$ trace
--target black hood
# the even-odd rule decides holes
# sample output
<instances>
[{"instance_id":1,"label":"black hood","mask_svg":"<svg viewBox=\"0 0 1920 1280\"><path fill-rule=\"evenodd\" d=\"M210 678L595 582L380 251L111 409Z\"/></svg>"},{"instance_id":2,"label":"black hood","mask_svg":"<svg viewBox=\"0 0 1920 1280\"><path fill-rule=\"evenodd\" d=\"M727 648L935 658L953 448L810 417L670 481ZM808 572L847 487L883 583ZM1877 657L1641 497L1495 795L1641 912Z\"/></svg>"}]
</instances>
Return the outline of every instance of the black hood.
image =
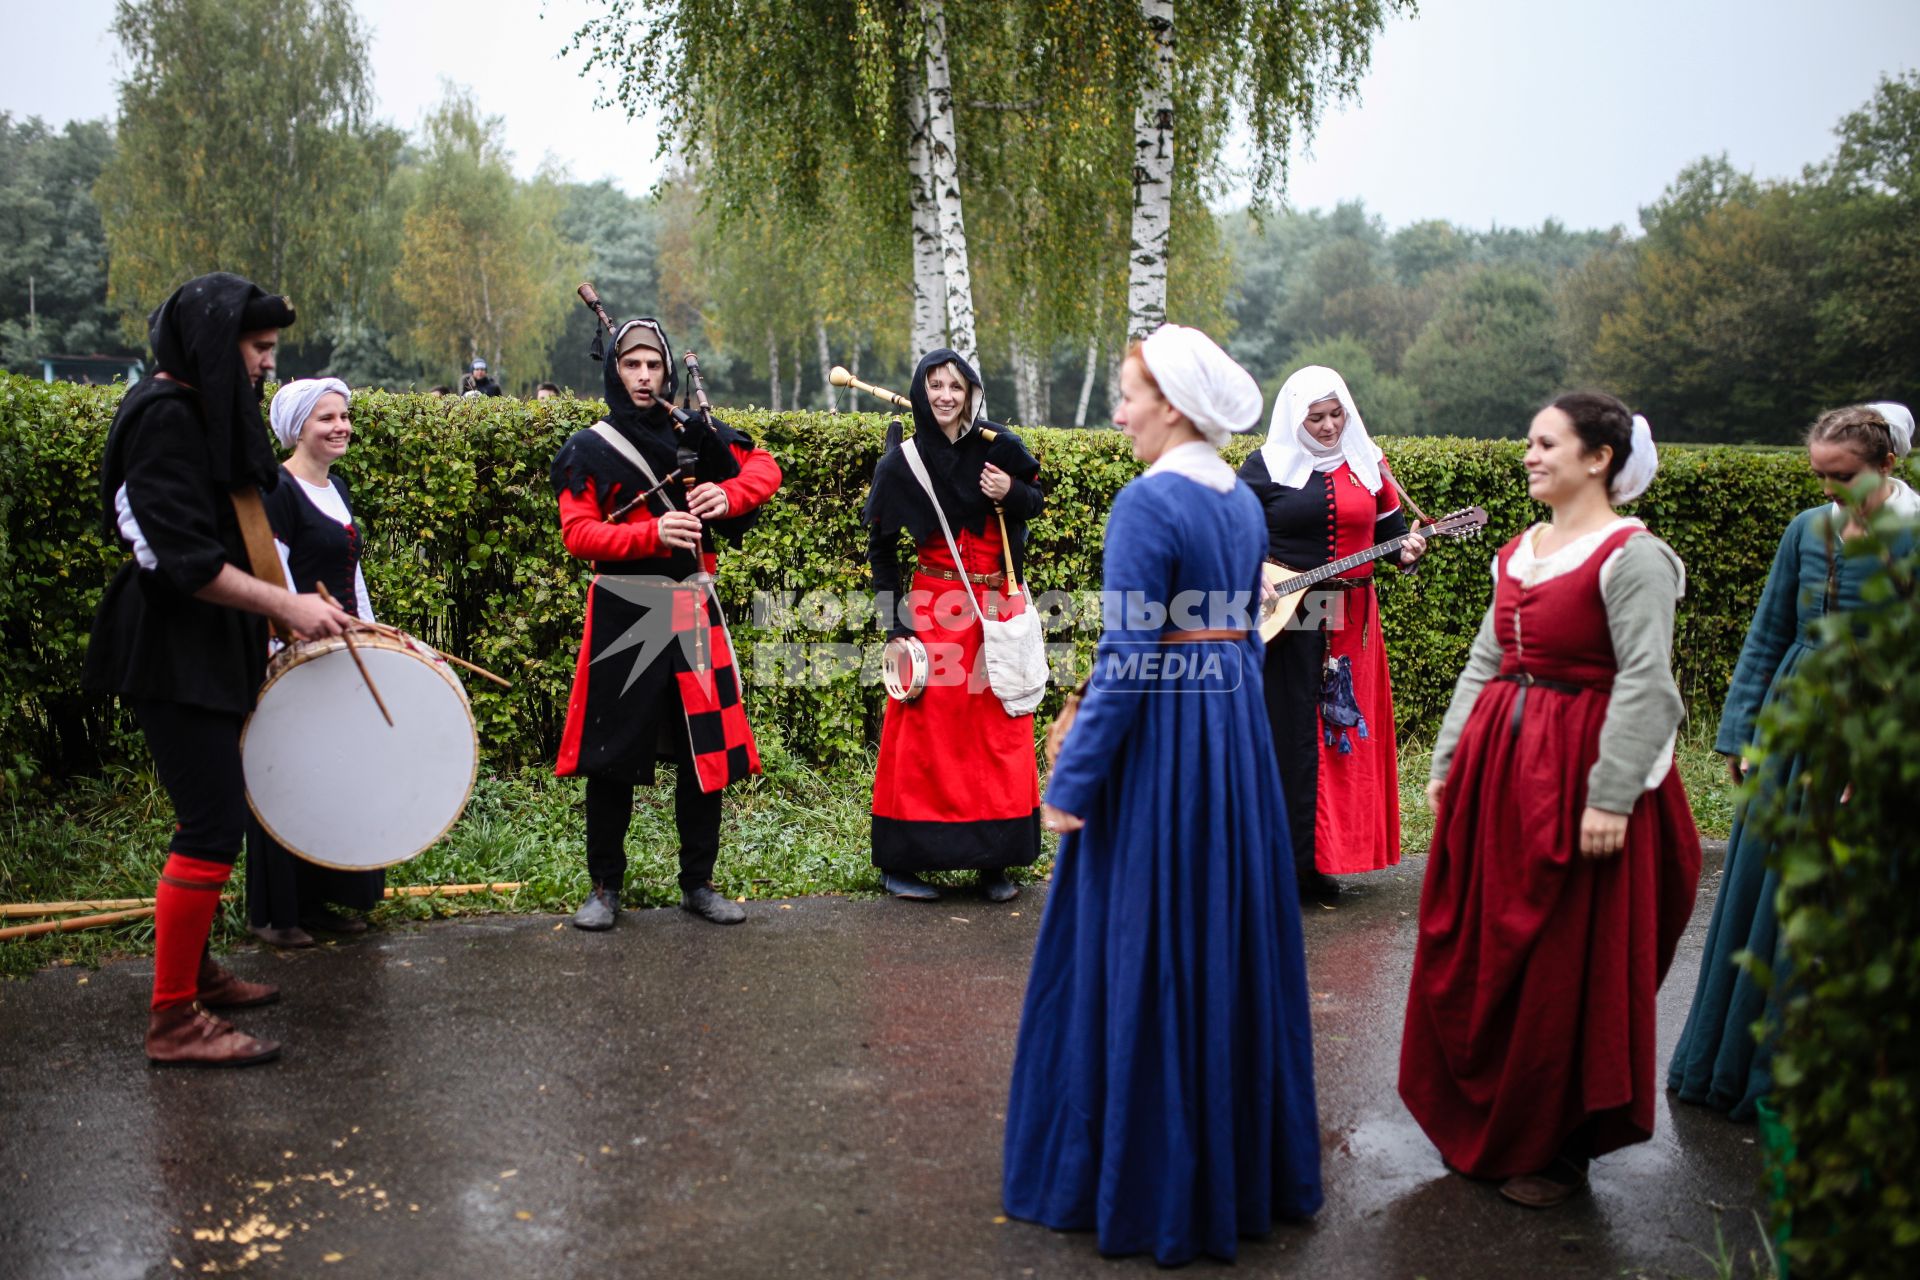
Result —
<instances>
[{"instance_id":1,"label":"black hood","mask_svg":"<svg viewBox=\"0 0 1920 1280\"><path fill-rule=\"evenodd\" d=\"M652 328L659 337L664 348L665 376L664 386L653 408L643 411L635 405L619 374L617 355L613 354L614 341L609 340L606 345L608 353L603 360L603 393L609 408L609 421L615 426L631 432L644 426L656 429L665 424L670 414L670 407L678 392L677 370L670 341L658 322L649 317L621 324L621 332L633 324L643 324Z\"/></svg>"},{"instance_id":2,"label":"black hood","mask_svg":"<svg viewBox=\"0 0 1920 1280\"><path fill-rule=\"evenodd\" d=\"M124 477L121 464L123 426L153 395L175 393L184 386L198 403L206 432L208 466L217 485L230 490L249 483L270 491L280 472L261 411L262 391L248 377L239 346L240 335L266 328L283 328L294 322L292 305L240 276L213 272L181 285L149 318L149 340L157 371L167 373L176 386L151 376L129 390L111 428L103 462L101 499L108 510Z\"/></svg>"},{"instance_id":3,"label":"black hood","mask_svg":"<svg viewBox=\"0 0 1920 1280\"><path fill-rule=\"evenodd\" d=\"M918 363L911 380L909 393L916 434L937 433L942 434L931 410L925 382L933 369L950 363L958 368L972 389L966 419L970 425L977 419L984 399L984 388L980 376L964 358L951 349L941 348L930 352Z\"/></svg>"}]
</instances>

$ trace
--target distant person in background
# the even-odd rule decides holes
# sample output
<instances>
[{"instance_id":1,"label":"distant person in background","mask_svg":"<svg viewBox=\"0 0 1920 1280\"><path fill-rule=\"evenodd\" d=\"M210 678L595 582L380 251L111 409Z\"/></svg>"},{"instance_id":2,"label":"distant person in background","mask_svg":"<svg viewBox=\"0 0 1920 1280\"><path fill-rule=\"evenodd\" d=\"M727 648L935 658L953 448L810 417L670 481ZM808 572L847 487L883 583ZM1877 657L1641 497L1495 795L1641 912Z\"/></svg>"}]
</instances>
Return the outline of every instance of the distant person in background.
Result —
<instances>
[{"instance_id":1,"label":"distant person in background","mask_svg":"<svg viewBox=\"0 0 1920 1280\"><path fill-rule=\"evenodd\" d=\"M1266 702L1284 790L1300 897L1330 904L1341 892L1335 876L1383 869L1400 861L1397 750L1391 683L1371 561L1327 581L1301 599L1298 612L1267 648L1264 660ZM1297 571L1314 569L1409 533L1397 485L1379 447L1371 440L1342 375L1324 366L1305 366L1289 376L1277 397L1266 441L1240 468L1239 475L1263 502L1271 558ZM1409 569L1426 550L1425 540L1414 534L1405 542L1396 562Z\"/></svg>"},{"instance_id":2,"label":"distant person in background","mask_svg":"<svg viewBox=\"0 0 1920 1280\"><path fill-rule=\"evenodd\" d=\"M1800 792L1799 762L1766 757L1758 723L1785 683L1819 643L1814 624L1829 613L1858 611L1868 606L1862 588L1878 567L1872 556L1837 554L1844 539L1862 532L1859 520L1836 500L1799 513L1784 533L1730 683L1715 744L1737 781L1746 781L1745 751L1758 744L1762 749L1760 788L1736 816L1729 839L1693 1002L1669 1068L1668 1087L1682 1100L1726 1112L1734 1120L1754 1120L1757 1103L1771 1092L1772 1045L1756 1039L1752 1029L1761 1019L1778 1025L1778 1006L1735 958L1743 950L1781 971L1779 922L1775 905L1781 877L1768 864L1772 846L1751 830L1747 819L1754 805L1772 804ZM1828 411L1806 437L1810 468L1832 494L1839 494L1870 471L1883 479L1864 504L1864 516L1886 508L1908 519L1920 517L1920 496L1894 473L1898 461L1910 453L1914 423L1912 412L1898 403L1885 402Z\"/></svg>"},{"instance_id":3,"label":"distant person in background","mask_svg":"<svg viewBox=\"0 0 1920 1280\"><path fill-rule=\"evenodd\" d=\"M346 454L352 435L348 385L336 378L294 380L281 386L270 405L270 426L281 447L289 451L277 485L263 500L286 580L294 591L316 591L321 583L362 621L375 621L360 563L365 538L354 517L345 481L329 469ZM314 946L311 929L340 934L364 933L368 926L363 918L331 909L368 912L383 900L385 872L328 869L297 857L282 846L250 814L248 826L247 902L250 932L273 947L294 948Z\"/></svg>"},{"instance_id":4,"label":"distant person in background","mask_svg":"<svg viewBox=\"0 0 1920 1280\"><path fill-rule=\"evenodd\" d=\"M544 400L560 398L561 390L557 385L551 382L541 382L536 388L535 396L536 400Z\"/></svg>"},{"instance_id":5,"label":"distant person in background","mask_svg":"<svg viewBox=\"0 0 1920 1280\"><path fill-rule=\"evenodd\" d=\"M429 389L428 394L435 398L442 398L453 394L453 388L445 384L437 384Z\"/></svg>"},{"instance_id":6,"label":"distant person in background","mask_svg":"<svg viewBox=\"0 0 1920 1280\"><path fill-rule=\"evenodd\" d=\"M501 396L505 394L499 383L490 376L487 361L476 357L471 363L469 372L462 380L462 394L477 393L484 396Z\"/></svg>"}]
</instances>

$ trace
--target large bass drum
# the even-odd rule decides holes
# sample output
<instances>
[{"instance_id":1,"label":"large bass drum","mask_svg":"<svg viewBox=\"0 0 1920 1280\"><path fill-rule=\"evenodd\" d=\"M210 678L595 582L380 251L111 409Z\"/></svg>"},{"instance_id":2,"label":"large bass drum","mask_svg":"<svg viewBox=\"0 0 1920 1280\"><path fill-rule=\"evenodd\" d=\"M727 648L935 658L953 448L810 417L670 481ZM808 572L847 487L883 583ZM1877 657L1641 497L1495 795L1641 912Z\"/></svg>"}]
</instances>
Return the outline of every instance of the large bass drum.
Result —
<instances>
[{"instance_id":1,"label":"large bass drum","mask_svg":"<svg viewBox=\"0 0 1920 1280\"><path fill-rule=\"evenodd\" d=\"M405 862L438 841L460 817L471 794L477 770L478 738L466 692L446 662L404 637L356 631L354 644L393 718L391 727L382 716L341 637L292 644L273 657L255 709L242 729L241 750L249 805L267 832L294 854L317 865L346 870L369 870Z\"/></svg>"}]
</instances>

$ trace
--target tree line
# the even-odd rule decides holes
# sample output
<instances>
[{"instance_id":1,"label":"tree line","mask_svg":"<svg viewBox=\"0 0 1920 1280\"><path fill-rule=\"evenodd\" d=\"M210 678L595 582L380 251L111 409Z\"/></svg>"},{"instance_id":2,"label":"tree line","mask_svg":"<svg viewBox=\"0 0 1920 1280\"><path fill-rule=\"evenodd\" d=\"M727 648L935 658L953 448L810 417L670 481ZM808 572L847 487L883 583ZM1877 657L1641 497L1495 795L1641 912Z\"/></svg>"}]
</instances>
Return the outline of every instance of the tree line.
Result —
<instances>
[{"instance_id":1,"label":"tree line","mask_svg":"<svg viewBox=\"0 0 1920 1280\"><path fill-rule=\"evenodd\" d=\"M1272 388L1298 364L1327 363L1346 373L1371 428L1392 432L1506 436L1555 391L1585 383L1622 393L1671 440L1787 441L1823 404L1914 393L1919 373L1920 75L1887 79L1838 126L1835 153L1791 182L1762 182L1713 157L1687 167L1627 230L1471 229L1431 220L1391 230L1357 204L1322 213L1277 210L1287 145L1356 84L1372 37L1400 4L1126 1L947 7L938 0L641 0L608 8L573 37L573 51L619 107L661 109L670 175L644 197L551 170L515 177L500 126L455 85L412 137L372 115L365 31L349 0L121 0L114 22L126 69L118 121L47 125L0 116L0 362L27 372L38 355L139 349L146 310L183 278L214 267L244 271L292 295L303 316L282 369L395 388L447 382L479 355L522 392L544 379L595 393L591 321L571 289L591 277L618 315L657 314L702 360L723 401L836 408L830 364L895 383L930 346L959 345L987 372L996 416L1023 422L1101 423L1125 341L1166 317L1207 327ZM1228 130L1249 131L1261 161L1248 210L1209 210Z\"/></svg>"}]
</instances>

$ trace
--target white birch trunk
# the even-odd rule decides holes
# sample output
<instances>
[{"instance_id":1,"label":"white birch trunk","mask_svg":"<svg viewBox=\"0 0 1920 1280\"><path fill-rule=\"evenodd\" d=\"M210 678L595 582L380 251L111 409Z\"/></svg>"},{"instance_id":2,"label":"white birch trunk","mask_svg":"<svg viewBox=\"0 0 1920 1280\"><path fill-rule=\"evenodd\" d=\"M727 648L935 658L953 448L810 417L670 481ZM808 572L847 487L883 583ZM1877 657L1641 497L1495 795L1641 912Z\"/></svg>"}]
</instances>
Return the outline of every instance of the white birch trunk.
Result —
<instances>
[{"instance_id":1,"label":"white birch trunk","mask_svg":"<svg viewBox=\"0 0 1920 1280\"><path fill-rule=\"evenodd\" d=\"M827 333L823 321L816 319L816 330L819 372L825 395L827 413L835 414L839 412L837 392L831 381L830 375L832 364Z\"/></svg>"},{"instance_id":2,"label":"white birch trunk","mask_svg":"<svg viewBox=\"0 0 1920 1280\"><path fill-rule=\"evenodd\" d=\"M1097 337L1089 341L1086 353L1085 369L1077 405L1074 424L1076 428L1084 428L1087 423L1091 395L1098 371L1098 358L1099 346Z\"/></svg>"},{"instance_id":3,"label":"white birch trunk","mask_svg":"<svg viewBox=\"0 0 1920 1280\"><path fill-rule=\"evenodd\" d=\"M804 361L801 355L801 349L797 344L794 362L794 372L791 393L789 400L793 410L798 411L803 409L802 397Z\"/></svg>"},{"instance_id":4,"label":"white birch trunk","mask_svg":"<svg viewBox=\"0 0 1920 1280\"><path fill-rule=\"evenodd\" d=\"M778 340L770 329L767 335L767 350L769 366L769 410L776 413L782 411L779 353Z\"/></svg>"},{"instance_id":5,"label":"white birch trunk","mask_svg":"<svg viewBox=\"0 0 1920 1280\"><path fill-rule=\"evenodd\" d=\"M1116 347L1110 352L1107 374L1107 387L1110 410L1121 403L1121 372L1125 357L1125 347Z\"/></svg>"},{"instance_id":6,"label":"white birch trunk","mask_svg":"<svg viewBox=\"0 0 1920 1280\"><path fill-rule=\"evenodd\" d=\"M1017 421L1024 426L1040 425L1045 416L1040 404L1038 385L1038 363L1029 344L1016 337L1010 343L1010 360L1014 377Z\"/></svg>"},{"instance_id":7,"label":"white birch trunk","mask_svg":"<svg viewBox=\"0 0 1920 1280\"><path fill-rule=\"evenodd\" d=\"M909 139L908 160L912 222L913 295L911 360L915 363L928 352L946 345L945 304L945 276L942 264L937 204L933 182L924 63L908 94Z\"/></svg>"},{"instance_id":8,"label":"white birch trunk","mask_svg":"<svg viewBox=\"0 0 1920 1280\"><path fill-rule=\"evenodd\" d=\"M943 0L921 0L921 15L925 29L931 171L938 219L938 237L944 277L948 344L979 372L980 368L966 237L957 169L957 140L946 40Z\"/></svg>"},{"instance_id":9,"label":"white birch trunk","mask_svg":"<svg viewBox=\"0 0 1920 1280\"><path fill-rule=\"evenodd\" d=\"M1173 92L1174 44L1174 0L1140 0L1141 13L1154 38L1154 66L1142 90L1135 117L1134 201L1129 259L1128 308L1128 336L1142 338L1165 322L1169 233L1174 166L1174 115Z\"/></svg>"}]
</instances>

